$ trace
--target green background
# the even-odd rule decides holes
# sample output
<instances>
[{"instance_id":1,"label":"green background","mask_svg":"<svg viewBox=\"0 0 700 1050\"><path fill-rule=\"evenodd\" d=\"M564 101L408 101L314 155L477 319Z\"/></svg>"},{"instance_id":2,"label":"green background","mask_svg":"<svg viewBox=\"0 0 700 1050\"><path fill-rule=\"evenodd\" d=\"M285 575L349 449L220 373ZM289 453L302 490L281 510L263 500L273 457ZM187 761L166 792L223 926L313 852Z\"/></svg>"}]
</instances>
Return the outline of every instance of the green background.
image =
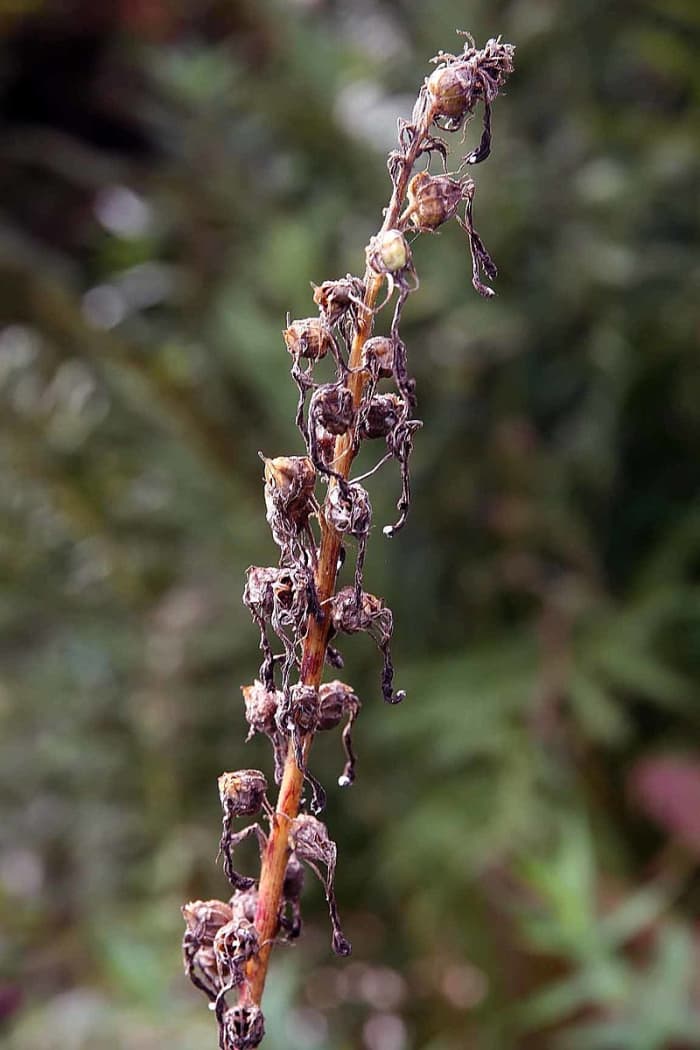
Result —
<instances>
[{"instance_id":1,"label":"green background","mask_svg":"<svg viewBox=\"0 0 700 1050\"><path fill-rule=\"evenodd\" d=\"M258 453L299 453L283 318L312 313L310 283L358 271L389 194L385 156L437 49L459 49L455 26L516 43L516 71L495 106L493 155L475 170L477 227L498 265L497 298L487 303L472 292L466 240L456 224L413 245L422 288L408 303L403 329L425 424L416 441L410 523L392 542L374 530L364 579L394 609L396 681L409 695L398 709L380 703L378 654L365 638L347 640L345 676L365 701L357 727L358 783L347 792L333 786L343 764L337 733L316 743L311 767L329 788L328 826L340 849L337 893L353 959L334 959L321 890L309 874L304 898L305 934L298 947L276 950L266 998L269 1050L682 1050L700 1046L699 926L700 762L696 684L700 667L700 509L695 501L700 420L698 225L700 18L692 0L618 3L530 0L489 3L197 3L130 0L102 6L72 2L4 5L0 11L0 512L0 1041L10 1050L186 1050L216 1046L215 1022L180 971L181 902L227 894L216 854L220 817L215 778L224 769L270 765L265 742L245 744L240 688L258 667L257 634L240 602L245 567L277 558L265 521ZM377 525L391 520L399 482L393 467L370 486Z\"/></svg>"}]
</instances>

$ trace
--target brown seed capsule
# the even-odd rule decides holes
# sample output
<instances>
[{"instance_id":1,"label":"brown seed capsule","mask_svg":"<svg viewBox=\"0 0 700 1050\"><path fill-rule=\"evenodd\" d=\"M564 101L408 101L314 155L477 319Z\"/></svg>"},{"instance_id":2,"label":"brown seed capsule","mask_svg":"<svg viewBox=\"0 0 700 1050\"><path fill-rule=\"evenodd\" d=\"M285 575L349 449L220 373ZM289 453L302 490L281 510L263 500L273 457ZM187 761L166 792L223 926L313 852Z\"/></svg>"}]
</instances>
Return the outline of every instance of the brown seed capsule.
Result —
<instances>
[{"instance_id":1,"label":"brown seed capsule","mask_svg":"<svg viewBox=\"0 0 700 1050\"><path fill-rule=\"evenodd\" d=\"M396 426L405 414L405 404L397 395L390 393L373 396L362 418L362 422L360 426L360 436L364 439L386 438Z\"/></svg>"},{"instance_id":2,"label":"brown seed capsule","mask_svg":"<svg viewBox=\"0 0 700 1050\"><path fill-rule=\"evenodd\" d=\"M348 314L354 316L356 309L362 306L365 290L364 283L358 278L348 274L346 278L325 281L319 286L314 285L313 299L322 312L328 326L334 326Z\"/></svg>"},{"instance_id":3,"label":"brown seed capsule","mask_svg":"<svg viewBox=\"0 0 700 1050\"><path fill-rule=\"evenodd\" d=\"M334 435L344 434L350 427L354 419L354 410L351 392L345 387L335 383L322 385L316 390L310 404L309 417L311 425L320 424L325 430Z\"/></svg>"},{"instance_id":4,"label":"brown seed capsule","mask_svg":"<svg viewBox=\"0 0 700 1050\"><path fill-rule=\"evenodd\" d=\"M435 115L447 117L455 121L460 120L466 113L470 107L473 81L468 69L460 64L453 64L444 66L440 66L432 73L427 82L427 88L430 95Z\"/></svg>"},{"instance_id":5,"label":"brown seed capsule","mask_svg":"<svg viewBox=\"0 0 700 1050\"><path fill-rule=\"evenodd\" d=\"M306 456L282 456L271 459L263 458L265 465L264 473L266 502L272 505L275 510L283 512L288 520L300 527L306 523L314 505L313 497L316 477L316 473L312 461Z\"/></svg>"},{"instance_id":6,"label":"brown seed capsule","mask_svg":"<svg viewBox=\"0 0 700 1050\"><path fill-rule=\"evenodd\" d=\"M333 341L331 333L320 317L292 321L288 328L283 331L283 337L288 350L294 358L307 358L311 360L321 360L333 347Z\"/></svg>"},{"instance_id":7,"label":"brown seed capsule","mask_svg":"<svg viewBox=\"0 0 700 1050\"><path fill-rule=\"evenodd\" d=\"M363 349L363 366L378 378L388 378L392 376L394 364L394 345L392 339L382 336L378 336L367 340Z\"/></svg>"},{"instance_id":8,"label":"brown seed capsule","mask_svg":"<svg viewBox=\"0 0 700 1050\"><path fill-rule=\"evenodd\" d=\"M214 1000L220 991L221 984L213 946L213 942L219 929L230 922L233 914L230 906L224 902L216 900L203 901L199 900L185 904L181 909L186 924L186 928L182 944L184 969L186 974L197 988L205 993L209 999Z\"/></svg>"},{"instance_id":9,"label":"brown seed capsule","mask_svg":"<svg viewBox=\"0 0 700 1050\"><path fill-rule=\"evenodd\" d=\"M279 690L267 690L261 681L257 680L251 685L241 687L245 705L245 716L250 728L248 739L255 733L270 735L275 732L275 716L277 707L283 695Z\"/></svg>"},{"instance_id":10,"label":"brown seed capsule","mask_svg":"<svg viewBox=\"0 0 700 1050\"><path fill-rule=\"evenodd\" d=\"M183 905L181 909L188 930L196 938L200 945L212 944L217 931L223 925L231 921L232 915L231 905L216 899L206 901L198 900L189 902Z\"/></svg>"},{"instance_id":11,"label":"brown seed capsule","mask_svg":"<svg viewBox=\"0 0 700 1050\"><path fill-rule=\"evenodd\" d=\"M411 263L411 251L405 238L399 230L392 229L376 235L371 239L367 248L367 261L369 266L379 274L390 273L397 273L407 268Z\"/></svg>"},{"instance_id":12,"label":"brown seed capsule","mask_svg":"<svg viewBox=\"0 0 700 1050\"><path fill-rule=\"evenodd\" d=\"M256 814L264 804L267 790L267 780L262 772L254 769L247 769L234 772L224 772L218 779L218 784L221 803L225 813L230 818Z\"/></svg>"},{"instance_id":13,"label":"brown seed capsule","mask_svg":"<svg viewBox=\"0 0 700 1050\"><path fill-rule=\"evenodd\" d=\"M424 170L415 174L408 185L408 194L410 221L420 232L432 231L454 216L456 210L463 198L462 184L446 176L433 176Z\"/></svg>"}]
</instances>

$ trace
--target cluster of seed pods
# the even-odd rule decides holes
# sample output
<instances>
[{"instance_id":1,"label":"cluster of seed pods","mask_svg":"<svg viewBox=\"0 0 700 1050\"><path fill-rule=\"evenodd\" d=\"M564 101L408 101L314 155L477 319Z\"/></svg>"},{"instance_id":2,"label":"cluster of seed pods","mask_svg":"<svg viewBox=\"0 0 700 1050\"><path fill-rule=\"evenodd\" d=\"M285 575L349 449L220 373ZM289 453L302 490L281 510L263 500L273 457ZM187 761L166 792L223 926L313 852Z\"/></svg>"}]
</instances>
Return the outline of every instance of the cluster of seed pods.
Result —
<instances>
[{"instance_id":1,"label":"cluster of seed pods","mask_svg":"<svg viewBox=\"0 0 700 1050\"><path fill-rule=\"evenodd\" d=\"M391 152L387 165L394 190L382 230L367 244L365 278L348 276L313 287L317 315L287 322L283 335L299 394L295 421L305 446L302 455L263 457L266 518L279 553L276 565L249 567L242 599L260 633L261 663L254 683L241 687L249 738L262 733L272 744L275 783L280 784L290 761L308 786L307 812L274 811L267 797L268 780L260 770L246 769L219 776L222 824L219 853L233 893L229 900L193 901L183 907L186 930L183 942L184 969L195 986L209 998L218 1022L220 1050L247 1050L261 1044L265 1024L258 1000L246 993L249 969L270 942L294 940L301 932L300 898L305 864L321 879L328 905L334 953L345 957L352 950L340 926L334 887L337 848L319 817L325 806L325 791L308 767L308 745L315 733L343 726L341 737L345 761L338 783L343 787L354 783L356 762L351 733L362 704L351 686L337 679L324 683L304 672L305 648L314 623L322 627L326 664L341 669L344 660L333 643L343 635L368 633L382 654L381 694L390 705L402 701L405 692L395 689L390 646L394 616L382 599L364 590L363 569L373 515L369 494L362 482L391 459L399 464L400 484L396 521L383 527L384 535L394 536L406 521L411 501L409 462L417 429L415 379L410 375L400 325L405 302L419 284L407 235L434 231L454 216L466 232L472 259L472 283L481 296L490 297L496 269L473 224L474 182L462 172L489 156L491 137L491 105L512 68L513 47L492 39L479 51L469 37L460 55L438 53L436 70L423 83L410 122L399 121L399 148ZM262 862L282 826L287 867L281 893L265 926L268 938L261 942L259 879L237 871L236 847L251 836L257 841ZM457 131L466 125L479 103L484 110L481 139L451 175L447 171L448 144L435 131ZM349 466L363 442L383 441L384 449L373 468L360 477L349 478ZM324 536L333 535L339 552L331 589L318 587ZM350 581L338 590L335 585L350 541L356 553ZM387 306L391 311L385 335L371 335L375 317ZM332 361L331 378L319 376L322 360ZM436 175L430 169L434 153L441 157L443 170ZM235 830L236 820L255 820ZM414 173L420 157L428 166ZM464 219L456 214L464 203Z\"/></svg>"}]
</instances>

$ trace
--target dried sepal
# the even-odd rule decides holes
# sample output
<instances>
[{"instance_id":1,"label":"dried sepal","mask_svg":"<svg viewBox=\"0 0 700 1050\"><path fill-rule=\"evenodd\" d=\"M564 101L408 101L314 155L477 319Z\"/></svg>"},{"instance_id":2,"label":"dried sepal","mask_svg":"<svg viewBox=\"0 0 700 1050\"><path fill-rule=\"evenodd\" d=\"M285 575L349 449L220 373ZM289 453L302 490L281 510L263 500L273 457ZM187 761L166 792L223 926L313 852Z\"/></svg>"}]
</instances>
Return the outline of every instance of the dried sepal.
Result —
<instances>
[{"instance_id":1,"label":"dried sepal","mask_svg":"<svg viewBox=\"0 0 700 1050\"><path fill-rule=\"evenodd\" d=\"M290 843L298 858L308 864L320 880L324 888L332 927L332 947L335 954L346 956L351 953L351 944L344 935L341 928L334 888L335 871L337 860L337 848L335 842L330 839L326 826L315 817L307 814L301 814L293 820L290 831ZM325 873L318 868L319 863L325 867Z\"/></svg>"},{"instance_id":2,"label":"dried sepal","mask_svg":"<svg viewBox=\"0 0 700 1050\"><path fill-rule=\"evenodd\" d=\"M402 701L405 697L405 691L393 692L393 666L391 658L390 643L393 632L393 614L380 598L363 591L358 603L354 587L344 587L330 601L332 626L335 631L349 633L366 632L371 636L382 653L384 660L382 676L382 689L383 699L388 703L394 704Z\"/></svg>"},{"instance_id":3,"label":"dried sepal","mask_svg":"<svg viewBox=\"0 0 700 1050\"><path fill-rule=\"evenodd\" d=\"M360 700L350 686L336 679L319 687L319 712L317 728L321 731L333 729L339 725L343 718L348 717L342 735L342 741L346 756L346 763L338 782L341 787L349 786L355 781L356 758L352 744L352 728L361 708Z\"/></svg>"},{"instance_id":4,"label":"dried sepal","mask_svg":"<svg viewBox=\"0 0 700 1050\"><path fill-rule=\"evenodd\" d=\"M481 279L482 272L490 279L494 279L497 275L497 268L474 227L473 220L473 200L476 187L472 180L466 180L465 187L466 207L464 221L457 216L457 220L467 234L472 261L472 284L476 291L485 298L490 298L496 293L490 286L484 284Z\"/></svg>"}]
</instances>

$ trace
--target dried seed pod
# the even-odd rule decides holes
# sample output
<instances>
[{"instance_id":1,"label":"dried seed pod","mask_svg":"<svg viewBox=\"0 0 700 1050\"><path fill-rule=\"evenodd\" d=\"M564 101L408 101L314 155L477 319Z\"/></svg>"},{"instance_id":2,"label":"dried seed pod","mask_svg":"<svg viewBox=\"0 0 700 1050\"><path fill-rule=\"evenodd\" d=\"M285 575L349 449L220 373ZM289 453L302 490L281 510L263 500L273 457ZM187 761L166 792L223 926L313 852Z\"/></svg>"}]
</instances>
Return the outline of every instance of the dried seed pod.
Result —
<instances>
[{"instance_id":1,"label":"dried seed pod","mask_svg":"<svg viewBox=\"0 0 700 1050\"><path fill-rule=\"evenodd\" d=\"M378 336L367 340L364 346L362 362L364 367L370 372L375 380L381 378L389 378L393 375L394 363L394 345L392 340L383 336Z\"/></svg>"},{"instance_id":2,"label":"dried seed pod","mask_svg":"<svg viewBox=\"0 0 700 1050\"><path fill-rule=\"evenodd\" d=\"M317 729L321 731L335 728L346 715L348 720L342 734L342 741L346 756L346 763L338 782L341 787L348 786L354 782L356 759L352 745L352 728L360 710L361 702L350 686L338 680L335 680L321 685L319 689L319 712Z\"/></svg>"},{"instance_id":3,"label":"dried seed pod","mask_svg":"<svg viewBox=\"0 0 700 1050\"><path fill-rule=\"evenodd\" d=\"M370 439L387 438L400 421L406 414L406 404L395 394L374 394L363 409L358 428L358 434L361 439Z\"/></svg>"},{"instance_id":4,"label":"dried seed pod","mask_svg":"<svg viewBox=\"0 0 700 1050\"><path fill-rule=\"evenodd\" d=\"M290 688L277 710L276 721L278 731L285 737L291 739L298 768L311 785L312 793L311 807L313 812L318 813L325 809L326 797L324 789L313 775L309 772L304 753L304 737L314 732L318 721L319 701L318 691L314 687L299 683Z\"/></svg>"},{"instance_id":5,"label":"dried seed pod","mask_svg":"<svg viewBox=\"0 0 700 1050\"><path fill-rule=\"evenodd\" d=\"M236 889L248 890L254 883L254 879L240 875L233 867L233 851L238 844L252 834L256 835L261 851L266 847L266 836L257 823L251 825L234 834L231 830L231 822L235 817L255 815L262 808L268 815L272 815L272 810L266 797L267 780L259 770L241 770L234 773L224 773L218 778L219 792L223 811L222 824L222 833L219 846L219 852L224 858L224 868L227 878Z\"/></svg>"},{"instance_id":6,"label":"dried seed pod","mask_svg":"<svg viewBox=\"0 0 700 1050\"><path fill-rule=\"evenodd\" d=\"M250 728L246 739L250 740L255 732L270 736L275 730L275 714L283 694L277 689L268 690L260 680L256 679L252 685L241 687L245 705L245 716Z\"/></svg>"},{"instance_id":7,"label":"dried seed pod","mask_svg":"<svg viewBox=\"0 0 700 1050\"><path fill-rule=\"evenodd\" d=\"M356 319L357 311L362 308L365 291L364 283L358 278L348 274L345 278L325 281L319 286L313 285L314 289L313 300L319 306L326 324L329 328L342 321L350 315L353 323Z\"/></svg>"},{"instance_id":8,"label":"dried seed pod","mask_svg":"<svg viewBox=\"0 0 700 1050\"><path fill-rule=\"evenodd\" d=\"M263 683L256 679L252 685L241 687L245 705L245 716L250 728L246 740L249 741L256 732L268 736L273 749L275 782L279 784L282 778L283 766L287 748L285 738L278 732L275 718L278 707L282 702L284 695L282 691L275 689L267 689Z\"/></svg>"},{"instance_id":9,"label":"dried seed pod","mask_svg":"<svg viewBox=\"0 0 700 1050\"><path fill-rule=\"evenodd\" d=\"M218 900L201 901L197 900L183 905L181 911L186 924L186 928L182 944L184 969L186 974L195 986L202 991L213 1001L219 993L221 985L212 944L219 929L231 921L233 913L230 905Z\"/></svg>"},{"instance_id":10,"label":"dried seed pod","mask_svg":"<svg viewBox=\"0 0 700 1050\"><path fill-rule=\"evenodd\" d=\"M308 525L310 515L318 509L314 493L316 474L312 461L307 457L285 456L268 459L261 455L264 462L266 517L275 541L282 550L284 558L291 562L302 560L305 564L309 556L315 557L314 542Z\"/></svg>"},{"instance_id":11,"label":"dried seed pod","mask_svg":"<svg viewBox=\"0 0 700 1050\"><path fill-rule=\"evenodd\" d=\"M401 231L392 229L380 233L371 238L366 251L368 265L378 274L396 274L412 266L412 255L407 241Z\"/></svg>"},{"instance_id":12,"label":"dried seed pod","mask_svg":"<svg viewBox=\"0 0 700 1050\"><path fill-rule=\"evenodd\" d=\"M332 476L344 483L343 477L333 469L331 463L335 448L335 436L346 433L352 426L355 418L355 411L351 392L341 383L319 385L312 398L309 407L308 425L309 451L314 466L321 472ZM331 445L332 451L324 443L327 439L327 435L332 435Z\"/></svg>"},{"instance_id":13,"label":"dried seed pod","mask_svg":"<svg viewBox=\"0 0 700 1050\"><path fill-rule=\"evenodd\" d=\"M436 117L446 117L451 122L448 127L451 131L453 122L457 127L473 104L474 78L472 69L459 63L437 67L427 80L427 88Z\"/></svg>"},{"instance_id":14,"label":"dried seed pod","mask_svg":"<svg viewBox=\"0 0 700 1050\"><path fill-rule=\"evenodd\" d=\"M464 197L462 184L444 175L432 176L426 170L415 174L409 183L407 192L409 205L405 213L414 227L421 232L433 231L454 216L457 209Z\"/></svg>"},{"instance_id":15,"label":"dried seed pod","mask_svg":"<svg viewBox=\"0 0 700 1050\"><path fill-rule=\"evenodd\" d=\"M291 671L295 663L301 625L311 613L320 618L321 612L316 595L313 573L309 568L297 565L290 567L265 567L251 566L247 570L243 601L260 630L260 647L264 655L259 675L267 690L274 690L273 669L275 660L267 636L268 622L285 648L285 658L282 670L282 685L286 689Z\"/></svg>"},{"instance_id":16,"label":"dried seed pod","mask_svg":"<svg viewBox=\"0 0 700 1050\"><path fill-rule=\"evenodd\" d=\"M345 957L351 953L351 944L345 937L341 929L333 884L337 859L337 848L335 842L330 839L326 826L316 818L307 814L301 814L293 820L290 831L290 843L298 858L308 864L320 880L324 888L333 932L332 945L334 953ZM318 864L324 865L326 869L325 875L319 869Z\"/></svg>"},{"instance_id":17,"label":"dried seed pod","mask_svg":"<svg viewBox=\"0 0 700 1050\"><path fill-rule=\"evenodd\" d=\"M367 592L362 592L360 602L357 601L355 589L351 587L344 587L331 600L331 615L333 630L348 633L356 633L362 631L369 633L382 653L384 660L382 676L382 694L385 701L392 704L400 702L405 698L405 691L393 692L393 665L391 660L390 643L393 632L393 616L391 610L383 604L381 599Z\"/></svg>"},{"instance_id":18,"label":"dried seed pod","mask_svg":"<svg viewBox=\"0 0 700 1050\"><path fill-rule=\"evenodd\" d=\"M223 992L216 1000L216 1016L219 1027L219 1050L253 1050L260 1045L264 1037L265 1031L264 1019L261 1009L255 1004L238 1005L227 1008Z\"/></svg>"},{"instance_id":19,"label":"dried seed pod","mask_svg":"<svg viewBox=\"0 0 700 1050\"><path fill-rule=\"evenodd\" d=\"M224 812L229 820L236 817L256 814L261 808L271 810L266 798L267 786L267 780L261 771L253 769L246 769L233 772L225 772L218 777L219 795Z\"/></svg>"},{"instance_id":20,"label":"dried seed pod","mask_svg":"<svg viewBox=\"0 0 700 1050\"><path fill-rule=\"evenodd\" d=\"M289 322L283 333L285 343L293 359L291 373L299 390L299 397L296 415L296 423L305 438L303 412L306 394L314 385L312 375L314 363L331 352L336 362L339 376L347 372L347 368L329 327L322 318L317 317ZM306 370L301 370L300 359L306 359L308 363Z\"/></svg>"},{"instance_id":21,"label":"dried seed pod","mask_svg":"<svg viewBox=\"0 0 700 1050\"><path fill-rule=\"evenodd\" d=\"M304 319L292 321L283 332L283 337L288 350L294 359L304 358L313 361L321 360L332 349L333 339L331 331L321 318L312 317Z\"/></svg>"},{"instance_id":22,"label":"dried seed pod","mask_svg":"<svg viewBox=\"0 0 700 1050\"><path fill-rule=\"evenodd\" d=\"M250 920L236 918L219 928L214 938L213 949L220 985L227 988L238 987L245 982L245 963L259 952L259 941L256 929Z\"/></svg>"}]
</instances>

